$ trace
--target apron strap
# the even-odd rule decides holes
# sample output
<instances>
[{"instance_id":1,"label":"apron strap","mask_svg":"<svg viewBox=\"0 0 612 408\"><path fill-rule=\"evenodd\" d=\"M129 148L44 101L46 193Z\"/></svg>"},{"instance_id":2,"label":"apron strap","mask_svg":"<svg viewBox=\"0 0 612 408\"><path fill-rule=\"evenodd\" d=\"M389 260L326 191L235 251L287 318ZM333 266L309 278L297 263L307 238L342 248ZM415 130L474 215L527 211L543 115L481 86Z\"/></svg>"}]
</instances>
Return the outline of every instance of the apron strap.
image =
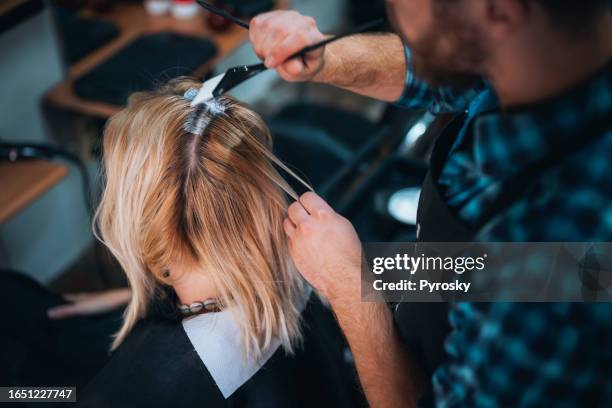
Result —
<instances>
[{"instance_id":1,"label":"apron strap","mask_svg":"<svg viewBox=\"0 0 612 408\"><path fill-rule=\"evenodd\" d=\"M459 218L448 206L443 192L437 182L454 143L457 135L465 123L467 114L463 113L455 117L446 127L436 141L430 161L430 167L424 181L417 211L417 241L424 242L461 242L470 241L475 234L472 227Z\"/></svg>"},{"instance_id":2,"label":"apron strap","mask_svg":"<svg viewBox=\"0 0 612 408\"><path fill-rule=\"evenodd\" d=\"M426 176L420 196L417 214L417 241L448 242L467 241L472 238L472 230L456 216L448 207L442 193L435 182L438 173L444 164L453 145L457 134L464 124L466 115L459 115L448 124L436 141L432 156L429 170ZM410 303L397 303L394 308L394 320L403 341L411 355L425 372L426 376L431 376L435 369L445 360L444 341L451 329L448 319L448 303L408 302ZM429 383L425 394L432 395L431 383Z\"/></svg>"}]
</instances>

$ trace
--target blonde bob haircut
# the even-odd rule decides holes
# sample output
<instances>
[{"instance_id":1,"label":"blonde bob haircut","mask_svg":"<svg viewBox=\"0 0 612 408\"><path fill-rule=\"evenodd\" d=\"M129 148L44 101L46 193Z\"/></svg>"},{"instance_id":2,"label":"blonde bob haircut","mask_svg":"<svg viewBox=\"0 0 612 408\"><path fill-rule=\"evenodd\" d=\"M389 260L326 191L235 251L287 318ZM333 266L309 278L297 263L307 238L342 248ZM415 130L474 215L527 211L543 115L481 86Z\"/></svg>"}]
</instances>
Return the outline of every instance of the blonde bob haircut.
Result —
<instances>
[{"instance_id":1,"label":"blonde bob haircut","mask_svg":"<svg viewBox=\"0 0 612 408\"><path fill-rule=\"evenodd\" d=\"M296 194L276 170L275 166L300 179L273 155L271 134L260 116L236 100L224 96L195 107L183 96L188 89L200 87L200 83L184 78L171 82L156 91L137 93L131 96L126 107L110 119L105 130L103 144L104 151L103 168L104 188L94 221L95 233L117 259L127 276L133 295L124 314L124 321L113 342L113 350L124 340L137 321L147 315L149 302L161 285L169 285L176 275L164 276L168 265L179 262L195 272L206 274L219 294L219 301L228 307L241 330L243 349L247 355L258 357L276 337L289 353L301 338L299 304L304 301L305 286L290 258L282 223L288 207L286 193L296 198Z\"/></svg>"}]
</instances>

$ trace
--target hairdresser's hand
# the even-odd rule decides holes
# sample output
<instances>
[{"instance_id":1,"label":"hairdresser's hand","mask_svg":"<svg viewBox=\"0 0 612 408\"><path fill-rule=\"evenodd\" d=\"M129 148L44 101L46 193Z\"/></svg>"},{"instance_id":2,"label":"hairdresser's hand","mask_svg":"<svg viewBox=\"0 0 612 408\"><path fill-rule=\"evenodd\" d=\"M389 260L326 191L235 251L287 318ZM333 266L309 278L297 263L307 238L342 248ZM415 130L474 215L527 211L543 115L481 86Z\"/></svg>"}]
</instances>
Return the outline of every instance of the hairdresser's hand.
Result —
<instances>
[{"instance_id":1,"label":"hairdresser's hand","mask_svg":"<svg viewBox=\"0 0 612 408\"><path fill-rule=\"evenodd\" d=\"M93 315L105 313L116 309L128 303L131 295L130 289L124 288L98 292L69 294L64 295L64 298L70 302L70 303L54 307L47 310L48 318L57 320L76 316Z\"/></svg>"},{"instance_id":2,"label":"hairdresser's hand","mask_svg":"<svg viewBox=\"0 0 612 408\"><path fill-rule=\"evenodd\" d=\"M284 225L285 231L289 238L289 245L292 257L298 269L308 282L326 297L332 305L340 303L347 304L360 301L360 276L362 253L361 243L353 227L349 221L335 212L325 201L313 192L308 192L300 197L300 202L293 203L289 208L289 218L285 220Z\"/></svg>"},{"instance_id":3,"label":"hairdresser's hand","mask_svg":"<svg viewBox=\"0 0 612 408\"><path fill-rule=\"evenodd\" d=\"M295 58L288 60L289 56L307 46L311 45L326 38L318 29L315 21L312 17L304 16L294 11L273 11L258 15L251 20L249 34L254 51L264 62L268 68L276 69L280 76L287 81L308 81L314 79L324 66L324 46L307 54L302 58Z\"/></svg>"}]
</instances>

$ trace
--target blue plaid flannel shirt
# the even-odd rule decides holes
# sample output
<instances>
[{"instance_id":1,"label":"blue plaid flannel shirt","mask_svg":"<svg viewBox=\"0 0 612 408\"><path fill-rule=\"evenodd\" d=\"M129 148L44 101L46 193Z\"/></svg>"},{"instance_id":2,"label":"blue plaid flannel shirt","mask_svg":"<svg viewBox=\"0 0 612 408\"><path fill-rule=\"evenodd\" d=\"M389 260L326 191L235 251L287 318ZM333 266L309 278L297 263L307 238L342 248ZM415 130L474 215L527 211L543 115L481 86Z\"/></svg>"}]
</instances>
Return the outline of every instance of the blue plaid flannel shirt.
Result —
<instances>
[{"instance_id":1,"label":"blue plaid flannel shirt","mask_svg":"<svg viewBox=\"0 0 612 408\"><path fill-rule=\"evenodd\" d=\"M500 112L494 92L486 86L461 93L449 89L429 87L408 69L404 94L397 104L410 108L423 108L435 112L467 112L468 122L458 135L438 182L445 187L448 203L468 225L476 223L499 192L500 182L547 153L553 143L564 143L563 137L580 137L595 115L605 114L610 120L609 130L585 148L572 154L562 163L542 173L519 200L487 223L476 238L480 241L529 241L612 242L612 69L611 63L605 69L564 95L525 110ZM453 329L445 344L449 360L434 372L433 383L437 407L612 407L612 303L471 303L463 302L452 305L449 318ZM409 67L410 52L405 49Z\"/></svg>"}]
</instances>

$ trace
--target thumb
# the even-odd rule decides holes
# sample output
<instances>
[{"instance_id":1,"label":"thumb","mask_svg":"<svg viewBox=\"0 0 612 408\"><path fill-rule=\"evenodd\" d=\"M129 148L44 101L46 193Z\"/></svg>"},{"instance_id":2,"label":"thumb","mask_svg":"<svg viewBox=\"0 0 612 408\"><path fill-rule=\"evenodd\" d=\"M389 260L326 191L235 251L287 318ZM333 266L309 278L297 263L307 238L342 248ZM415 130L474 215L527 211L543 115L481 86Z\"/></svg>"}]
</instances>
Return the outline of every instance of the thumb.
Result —
<instances>
[{"instance_id":1,"label":"thumb","mask_svg":"<svg viewBox=\"0 0 612 408\"><path fill-rule=\"evenodd\" d=\"M278 69L279 74L283 79L290 80L303 74L306 67L303 62L300 58L293 58L281 64Z\"/></svg>"}]
</instances>

